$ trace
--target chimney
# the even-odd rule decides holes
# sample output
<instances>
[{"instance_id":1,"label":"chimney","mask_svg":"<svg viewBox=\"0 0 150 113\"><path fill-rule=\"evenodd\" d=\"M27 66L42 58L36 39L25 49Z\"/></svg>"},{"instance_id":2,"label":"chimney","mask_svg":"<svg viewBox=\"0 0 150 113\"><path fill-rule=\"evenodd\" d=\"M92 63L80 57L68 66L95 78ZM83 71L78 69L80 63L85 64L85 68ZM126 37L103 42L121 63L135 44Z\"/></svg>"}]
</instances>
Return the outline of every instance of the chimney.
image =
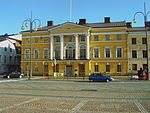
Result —
<instances>
[{"instance_id":1,"label":"chimney","mask_svg":"<svg viewBox=\"0 0 150 113\"><path fill-rule=\"evenodd\" d=\"M126 24L127 28L132 28L131 22L127 22Z\"/></svg>"},{"instance_id":2,"label":"chimney","mask_svg":"<svg viewBox=\"0 0 150 113\"><path fill-rule=\"evenodd\" d=\"M53 21L47 21L47 26L53 26Z\"/></svg>"},{"instance_id":3,"label":"chimney","mask_svg":"<svg viewBox=\"0 0 150 113\"><path fill-rule=\"evenodd\" d=\"M106 17L104 18L105 22L106 23L110 23L110 17Z\"/></svg>"},{"instance_id":4,"label":"chimney","mask_svg":"<svg viewBox=\"0 0 150 113\"><path fill-rule=\"evenodd\" d=\"M86 19L79 19L79 24L81 25L86 24Z\"/></svg>"}]
</instances>

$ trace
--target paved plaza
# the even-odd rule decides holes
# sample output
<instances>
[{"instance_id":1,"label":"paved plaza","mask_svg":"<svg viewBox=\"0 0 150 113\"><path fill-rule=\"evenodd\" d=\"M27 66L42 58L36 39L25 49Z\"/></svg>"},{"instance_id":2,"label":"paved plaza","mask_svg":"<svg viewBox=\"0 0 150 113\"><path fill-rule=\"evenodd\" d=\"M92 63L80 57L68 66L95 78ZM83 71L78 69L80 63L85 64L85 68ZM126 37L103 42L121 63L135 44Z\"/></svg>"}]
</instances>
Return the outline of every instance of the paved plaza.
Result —
<instances>
[{"instance_id":1,"label":"paved plaza","mask_svg":"<svg viewBox=\"0 0 150 113\"><path fill-rule=\"evenodd\" d=\"M25 80L21 81L0 82L0 113L150 113L150 81L140 81L112 82L108 83L100 82L89 82L83 81L85 82L71 81L40 81L34 80L28 81Z\"/></svg>"}]
</instances>

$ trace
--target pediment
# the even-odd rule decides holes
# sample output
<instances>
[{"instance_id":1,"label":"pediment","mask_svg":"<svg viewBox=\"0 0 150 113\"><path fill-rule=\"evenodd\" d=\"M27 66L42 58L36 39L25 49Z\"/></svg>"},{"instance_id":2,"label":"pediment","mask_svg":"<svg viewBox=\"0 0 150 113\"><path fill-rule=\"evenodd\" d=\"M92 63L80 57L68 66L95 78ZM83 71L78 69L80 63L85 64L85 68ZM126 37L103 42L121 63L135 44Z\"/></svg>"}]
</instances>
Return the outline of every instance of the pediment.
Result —
<instances>
[{"instance_id":1,"label":"pediment","mask_svg":"<svg viewBox=\"0 0 150 113\"><path fill-rule=\"evenodd\" d=\"M51 31L55 31L53 32L58 31L74 31L83 30L87 30L90 28L82 25L79 25L74 23L68 22L63 24L62 24L58 26L48 30Z\"/></svg>"}]
</instances>

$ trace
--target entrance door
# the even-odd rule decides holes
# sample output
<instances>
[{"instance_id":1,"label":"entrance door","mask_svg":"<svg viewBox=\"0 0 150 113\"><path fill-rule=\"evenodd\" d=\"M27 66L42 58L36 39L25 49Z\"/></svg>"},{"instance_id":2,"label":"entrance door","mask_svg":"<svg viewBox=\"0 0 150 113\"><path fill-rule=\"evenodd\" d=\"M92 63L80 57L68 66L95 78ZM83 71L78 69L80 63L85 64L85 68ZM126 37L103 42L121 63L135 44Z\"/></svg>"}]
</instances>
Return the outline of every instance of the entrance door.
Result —
<instances>
[{"instance_id":1,"label":"entrance door","mask_svg":"<svg viewBox=\"0 0 150 113\"><path fill-rule=\"evenodd\" d=\"M79 64L79 76L85 76L85 64Z\"/></svg>"},{"instance_id":2,"label":"entrance door","mask_svg":"<svg viewBox=\"0 0 150 113\"><path fill-rule=\"evenodd\" d=\"M66 68L66 76L72 76L72 65L67 65Z\"/></svg>"}]
</instances>

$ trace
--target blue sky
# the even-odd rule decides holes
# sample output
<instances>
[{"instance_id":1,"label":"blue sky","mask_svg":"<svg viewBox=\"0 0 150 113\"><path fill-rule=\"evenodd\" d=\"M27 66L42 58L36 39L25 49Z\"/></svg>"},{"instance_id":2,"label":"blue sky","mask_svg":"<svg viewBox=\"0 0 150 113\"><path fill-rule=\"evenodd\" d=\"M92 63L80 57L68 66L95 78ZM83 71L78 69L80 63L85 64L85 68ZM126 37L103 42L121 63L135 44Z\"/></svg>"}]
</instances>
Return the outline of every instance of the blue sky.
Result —
<instances>
[{"instance_id":1,"label":"blue sky","mask_svg":"<svg viewBox=\"0 0 150 113\"><path fill-rule=\"evenodd\" d=\"M69 21L69 9L70 0L1 0L0 15L0 33L1 35L6 33L11 34L19 33L21 30L20 28L24 20L30 17L31 12L32 10L33 18L37 18L41 20L42 24L42 26L46 26L47 22L47 21L52 20L54 21L54 24L61 24L66 22ZM133 16L135 12L144 10L144 2L146 2L147 10L148 11L150 11L150 0L72 0L72 22L78 22L79 19L86 18L89 23L103 22L104 21L104 17L111 17L111 21L125 21L129 22L133 20ZM142 26L143 24L143 16L141 15L137 15L136 17L137 19L137 23L132 26ZM150 21L150 13L148 16L148 20Z\"/></svg>"}]
</instances>

